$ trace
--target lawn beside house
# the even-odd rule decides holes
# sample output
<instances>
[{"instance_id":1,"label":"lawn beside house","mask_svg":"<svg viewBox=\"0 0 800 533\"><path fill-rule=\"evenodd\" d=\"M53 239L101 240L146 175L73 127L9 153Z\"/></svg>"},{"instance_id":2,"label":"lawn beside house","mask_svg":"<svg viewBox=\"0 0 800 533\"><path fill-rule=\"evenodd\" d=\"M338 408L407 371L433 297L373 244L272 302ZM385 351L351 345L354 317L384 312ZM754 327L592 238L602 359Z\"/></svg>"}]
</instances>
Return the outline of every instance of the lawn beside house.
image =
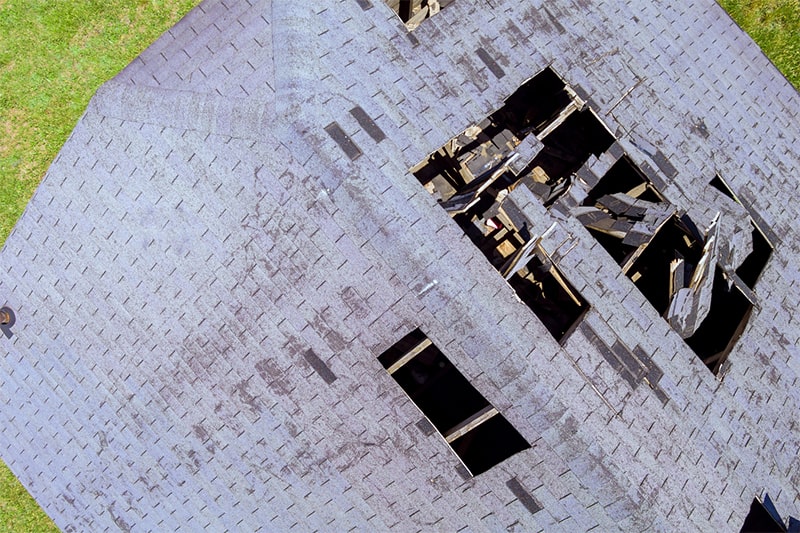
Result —
<instances>
[{"instance_id":1,"label":"lawn beside house","mask_svg":"<svg viewBox=\"0 0 800 533\"><path fill-rule=\"evenodd\" d=\"M0 245L4 242L47 169L82 114L95 90L129 63L161 34L176 22L200 0L0 0L0 151ZM6 466L0 462L0 532L30 533L58 531L55 525L41 510Z\"/></svg>"},{"instance_id":2,"label":"lawn beside house","mask_svg":"<svg viewBox=\"0 0 800 533\"><path fill-rule=\"evenodd\" d=\"M722 7L726 9L734 20L755 40L770 59L795 87L800 89L800 0L719 0Z\"/></svg>"},{"instance_id":3,"label":"lawn beside house","mask_svg":"<svg viewBox=\"0 0 800 533\"><path fill-rule=\"evenodd\" d=\"M95 90L114 75L200 0L0 0L0 152L0 245L4 242L51 162L78 120ZM795 86L800 88L800 0L721 0L721 4L756 41ZM36 504L6 466L0 463L0 532L31 532L58 531L55 526Z\"/></svg>"}]
</instances>

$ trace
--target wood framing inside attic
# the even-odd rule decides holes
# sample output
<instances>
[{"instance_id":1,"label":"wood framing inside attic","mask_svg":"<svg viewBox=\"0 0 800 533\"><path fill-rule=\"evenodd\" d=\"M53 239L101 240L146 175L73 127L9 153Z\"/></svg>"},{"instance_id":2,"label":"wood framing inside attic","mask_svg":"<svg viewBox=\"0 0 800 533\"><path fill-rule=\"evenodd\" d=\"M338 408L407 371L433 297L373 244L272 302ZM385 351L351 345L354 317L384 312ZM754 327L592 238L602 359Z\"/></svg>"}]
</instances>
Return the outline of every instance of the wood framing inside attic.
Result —
<instances>
[{"instance_id":1,"label":"wood framing inside attic","mask_svg":"<svg viewBox=\"0 0 800 533\"><path fill-rule=\"evenodd\" d=\"M435 428L473 476L486 471L515 454L531 446L496 408L489 403L483 396L444 355L420 329L415 329L381 354L378 360Z\"/></svg>"}]
</instances>

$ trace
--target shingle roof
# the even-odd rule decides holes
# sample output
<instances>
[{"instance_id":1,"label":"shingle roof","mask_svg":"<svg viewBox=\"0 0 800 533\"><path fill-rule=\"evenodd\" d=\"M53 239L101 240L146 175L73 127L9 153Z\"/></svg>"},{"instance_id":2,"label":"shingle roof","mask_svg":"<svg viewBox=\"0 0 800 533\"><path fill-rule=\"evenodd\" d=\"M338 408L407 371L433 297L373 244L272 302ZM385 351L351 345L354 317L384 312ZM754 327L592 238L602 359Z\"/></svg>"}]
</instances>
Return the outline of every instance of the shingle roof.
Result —
<instances>
[{"instance_id":1,"label":"shingle roof","mask_svg":"<svg viewBox=\"0 0 800 533\"><path fill-rule=\"evenodd\" d=\"M753 494L766 487L781 509L800 509L800 430L792 416L800 406L797 302L800 298L794 178L800 169L799 95L713 0L630 6L624 2L457 0L410 33L381 1L328 0L319 2L206 0L98 92L2 249L0 300L14 310L17 320L0 364L2 457L62 530L443 530L736 529L742 524ZM719 211L751 214L776 248L755 288L756 307L719 381L660 316L597 241L559 203L548 209L524 187L513 189L513 202L537 234L554 225L541 245L592 308L560 345L408 169L502 105L504 99L548 65L584 98L618 140L613 149L586 167L598 174L624 153L704 230ZM532 446L477 477L469 477L441 437L417 423L424 417L377 361L377 356L418 326ZM719 173L744 204L742 208L706 185Z\"/></svg>"}]
</instances>

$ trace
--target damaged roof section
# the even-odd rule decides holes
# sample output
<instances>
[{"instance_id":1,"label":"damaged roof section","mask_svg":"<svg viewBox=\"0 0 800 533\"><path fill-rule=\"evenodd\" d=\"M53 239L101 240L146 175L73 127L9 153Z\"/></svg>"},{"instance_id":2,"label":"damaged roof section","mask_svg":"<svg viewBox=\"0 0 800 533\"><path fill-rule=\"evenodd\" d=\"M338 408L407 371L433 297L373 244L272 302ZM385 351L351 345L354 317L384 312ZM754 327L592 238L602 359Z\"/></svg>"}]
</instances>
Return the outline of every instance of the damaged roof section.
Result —
<instances>
[{"instance_id":1,"label":"damaged roof section","mask_svg":"<svg viewBox=\"0 0 800 533\"><path fill-rule=\"evenodd\" d=\"M735 227L738 216L729 210L716 216L705 232L701 232L689 216L668 202L662 193L628 157L623 155L603 176L586 195L582 205L573 208L572 212L619 265L645 297L713 373L717 374L747 325L755 300L752 288L769 255L763 252L771 248L753 222L753 233L759 234L749 241L745 232ZM721 226L728 223L727 239L721 239ZM738 276L740 271L747 277L747 283Z\"/></svg>"},{"instance_id":2,"label":"damaged roof section","mask_svg":"<svg viewBox=\"0 0 800 533\"><path fill-rule=\"evenodd\" d=\"M432 194L515 291L517 297L533 311L557 341L561 342L572 331L589 307L588 303L565 277L540 244L545 234L532 234L530 223L514 204L511 194L530 171L530 164L545 147L536 135L543 132L564 114L559 105L525 109L522 101L527 101L533 88L555 96L567 107L572 100L563 83L548 68L525 85L525 92L513 95L502 108L479 123L470 127L410 170L428 192Z\"/></svg>"},{"instance_id":3,"label":"damaged roof section","mask_svg":"<svg viewBox=\"0 0 800 533\"><path fill-rule=\"evenodd\" d=\"M734 201L702 232L688 214L670 203L656 184L624 153L613 135L584 100L549 66L531 79L506 99L502 107L477 124L473 125L410 170L437 200L546 326L549 332L560 342L571 332L589 306L540 246L543 235L530 234L530 225L512 208L508 198L514 189L523 184L548 207L568 196L573 214L619 265L645 297L713 373L717 374L746 326L756 300L752 289L771 252L771 246L750 216L751 237L737 225L737 199L719 176L712 184ZM586 169L596 166L607 168L599 179ZM597 166L600 157L607 162ZM589 181L578 176L592 176Z\"/></svg>"}]
</instances>

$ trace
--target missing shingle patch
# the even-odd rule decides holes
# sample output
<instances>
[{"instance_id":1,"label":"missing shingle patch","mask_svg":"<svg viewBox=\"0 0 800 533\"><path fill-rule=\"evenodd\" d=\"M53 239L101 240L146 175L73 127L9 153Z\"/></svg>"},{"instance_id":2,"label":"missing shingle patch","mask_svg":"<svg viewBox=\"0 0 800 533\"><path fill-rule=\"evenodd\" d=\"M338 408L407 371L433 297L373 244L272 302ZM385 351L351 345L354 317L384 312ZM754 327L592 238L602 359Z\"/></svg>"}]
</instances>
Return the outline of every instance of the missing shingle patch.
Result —
<instances>
[{"instance_id":1,"label":"missing shingle patch","mask_svg":"<svg viewBox=\"0 0 800 533\"><path fill-rule=\"evenodd\" d=\"M416 424L417 428L426 436L429 436L435 433L436 431L435 427L430 423L427 418L421 418Z\"/></svg>"},{"instance_id":2,"label":"missing shingle patch","mask_svg":"<svg viewBox=\"0 0 800 533\"><path fill-rule=\"evenodd\" d=\"M477 48L476 53L483 63L485 64L495 77L499 79L505 76L505 73L498 63L494 60L484 48Z\"/></svg>"},{"instance_id":3,"label":"missing shingle patch","mask_svg":"<svg viewBox=\"0 0 800 533\"><path fill-rule=\"evenodd\" d=\"M385 139L386 135L367 113L359 106L356 106L350 110L350 113L355 119L364 131L378 143Z\"/></svg>"},{"instance_id":4,"label":"missing shingle patch","mask_svg":"<svg viewBox=\"0 0 800 533\"><path fill-rule=\"evenodd\" d=\"M671 163L664 155L660 150L657 150L652 159L663 173L669 178L674 178L677 174L677 170Z\"/></svg>"}]
</instances>

